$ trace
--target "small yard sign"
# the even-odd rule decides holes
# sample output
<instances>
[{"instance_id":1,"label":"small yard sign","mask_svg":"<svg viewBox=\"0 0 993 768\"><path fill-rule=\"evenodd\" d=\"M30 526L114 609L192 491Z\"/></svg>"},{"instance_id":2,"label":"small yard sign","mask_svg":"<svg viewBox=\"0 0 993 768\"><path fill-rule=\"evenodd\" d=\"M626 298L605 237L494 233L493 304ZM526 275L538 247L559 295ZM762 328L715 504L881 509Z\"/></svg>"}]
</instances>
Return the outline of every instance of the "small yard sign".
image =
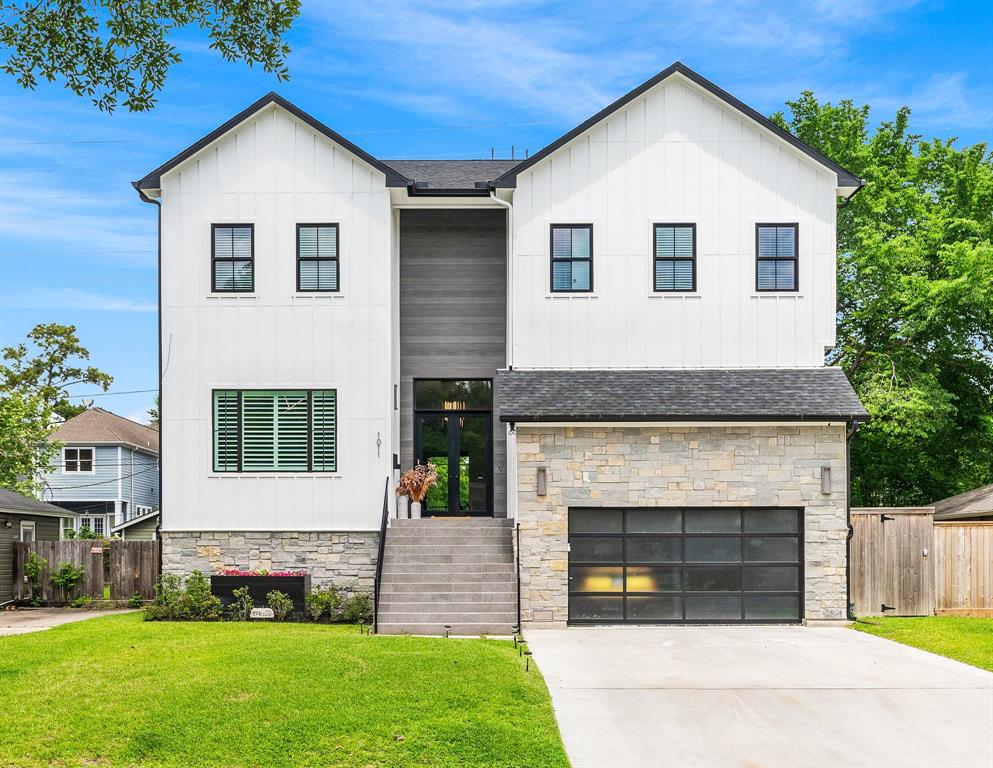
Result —
<instances>
[{"instance_id":1,"label":"small yard sign","mask_svg":"<svg viewBox=\"0 0 993 768\"><path fill-rule=\"evenodd\" d=\"M102 554L103 552L103 547L100 545L94 545L96 546L91 546L91 551L90 549L91 554Z\"/></svg>"},{"instance_id":2,"label":"small yard sign","mask_svg":"<svg viewBox=\"0 0 993 768\"><path fill-rule=\"evenodd\" d=\"M274 619L274 613L272 609L267 607L258 607L252 609L250 613L250 619Z\"/></svg>"}]
</instances>

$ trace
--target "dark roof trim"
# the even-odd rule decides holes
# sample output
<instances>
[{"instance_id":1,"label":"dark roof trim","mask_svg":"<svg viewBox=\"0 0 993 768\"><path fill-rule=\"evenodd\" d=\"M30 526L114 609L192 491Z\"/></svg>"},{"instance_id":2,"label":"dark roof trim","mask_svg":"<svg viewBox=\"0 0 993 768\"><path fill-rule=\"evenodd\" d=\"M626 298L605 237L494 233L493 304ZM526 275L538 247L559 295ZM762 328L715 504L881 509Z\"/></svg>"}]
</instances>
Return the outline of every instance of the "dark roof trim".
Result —
<instances>
[{"instance_id":1,"label":"dark roof trim","mask_svg":"<svg viewBox=\"0 0 993 768\"><path fill-rule=\"evenodd\" d=\"M583 123L505 173L493 182L495 187L515 187L518 174L536 164L632 101L674 74L680 74L747 116L791 145L838 174L838 186L859 188L864 184L863 180L800 140L733 96L678 61L625 95Z\"/></svg>"},{"instance_id":2,"label":"dark roof trim","mask_svg":"<svg viewBox=\"0 0 993 768\"><path fill-rule=\"evenodd\" d=\"M297 118L373 167L385 174L387 187L408 187L412 182L381 161L375 158L275 92L271 92L247 108L153 171L140 180L132 183L136 190L141 194L143 190L160 189L162 176L270 104L276 104Z\"/></svg>"},{"instance_id":3,"label":"dark roof trim","mask_svg":"<svg viewBox=\"0 0 993 768\"><path fill-rule=\"evenodd\" d=\"M746 415L738 414L722 416L718 415L688 415L626 414L619 415L609 414L575 414L557 413L553 416L547 416L531 414L517 414L501 412L499 421L515 423L561 423L644 422L648 423L673 422L683 423L688 422L723 423L758 422L762 423L829 422L857 422L862 423L869 420L864 414L839 414L827 415L805 414L784 414L772 415L766 414Z\"/></svg>"}]
</instances>

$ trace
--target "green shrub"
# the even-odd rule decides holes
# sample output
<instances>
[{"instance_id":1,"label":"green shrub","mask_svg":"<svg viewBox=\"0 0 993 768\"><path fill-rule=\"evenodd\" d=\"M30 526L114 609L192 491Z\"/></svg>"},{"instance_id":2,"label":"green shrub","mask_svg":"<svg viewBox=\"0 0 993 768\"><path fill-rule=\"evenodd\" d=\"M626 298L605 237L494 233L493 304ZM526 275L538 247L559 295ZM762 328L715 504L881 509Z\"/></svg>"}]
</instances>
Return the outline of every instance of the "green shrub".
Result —
<instances>
[{"instance_id":1,"label":"green shrub","mask_svg":"<svg viewBox=\"0 0 993 768\"><path fill-rule=\"evenodd\" d=\"M341 609L340 620L346 623L359 623L357 622L371 623L372 619L372 597L367 593L352 593L344 602Z\"/></svg>"},{"instance_id":2,"label":"green shrub","mask_svg":"<svg viewBox=\"0 0 993 768\"><path fill-rule=\"evenodd\" d=\"M136 593L132 597L127 600L127 607L135 609L141 608L144 604L144 600L140 594Z\"/></svg>"},{"instance_id":3,"label":"green shrub","mask_svg":"<svg viewBox=\"0 0 993 768\"><path fill-rule=\"evenodd\" d=\"M67 595L83 580L85 573L85 569L70 562L62 562L57 570L52 574L51 579L59 588L62 602L66 602Z\"/></svg>"},{"instance_id":4,"label":"green shrub","mask_svg":"<svg viewBox=\"0 0 993 768\"><path fill-rule=\"evenodd\" d=\"M314 590L307 594L305 600L306 613L315 621L333 621L337 620L343 603L343 599L334 585Z\"/></svg>"},{"instance_id":5,"label":"green shrub","mask_svg":"<svg viewBox=\"0 0 993 768\"><path fill-rule=\"evenodd\" d=\"M231 618L235 620L248 620L251 612L254 606L254 603L249 593L249 589L246 585L245 587L232 590L233 600L228 608Z\"/></svg>"},{"instance_id":6,"label":"green shrub","mask_svg":"<svg viewBox=\"0 0 993 768\"><path fill-rule=\"evenodd\" d=\"M36 606L41 604L40 595L40 574L48 565L47 560L38 556L36 552L31 552L24 566L25 577L27 578L30 589L30 604Z\"/></svg>"},{"instance_id":7,"label":"green shrub","mask_svg":"<svg viewBox=\"0 0 993 768\"><path fill-rule=\"evenodd\" d=\"M92 601L91 597L85 596L81 596L76 598L69 603L69 608L85 608L89 606Z\"/></svg>"},{"instance_id":8,"label":"green shrub","mask_svg":"<svg viewBox=\"0 0 993 768\"><path fill-rule=\"evenodd\" d=\"M266 597L268 607L273 610L274 616L277 621L284 621L293 610L293 601L288 595L278 590L271 590Z\"/></svg>"},{"instance_id":9,"label":"green shrub","mask_svg":"<svg viewBox=\"0 0 993 768\"><path fill-rule=\"evenodd\" d=\"M202 572L194 570L184 581L178 576L171 574L163 574L155 588L156 596L152 604L145 607L144 620L215 620L221 617L222 607L220 600L210 592L209 582Z\"/></svg>"}]
</instances>

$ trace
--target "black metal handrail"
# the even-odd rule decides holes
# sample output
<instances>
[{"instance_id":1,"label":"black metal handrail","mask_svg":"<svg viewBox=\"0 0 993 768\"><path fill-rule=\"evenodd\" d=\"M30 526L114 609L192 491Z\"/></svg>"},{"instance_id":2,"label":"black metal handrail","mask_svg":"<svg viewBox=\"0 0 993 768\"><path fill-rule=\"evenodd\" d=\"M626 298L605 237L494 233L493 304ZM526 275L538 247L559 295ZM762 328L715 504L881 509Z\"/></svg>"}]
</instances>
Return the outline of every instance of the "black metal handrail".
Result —
<instances>
[{"instance_id":1,"label":"black metal handrail","mask_svg":"<svg viewBox=\"0 0 993 768\"><path fill-rule=\"evenodd\" d=\"M384 492L384 498L378 547L378 552L374 582L373 632L378 634L378 618L380 602L380 592L385 546L385 539L389 516L389 496L390 478L387 477Z\"/></svg>"}]
</instances>

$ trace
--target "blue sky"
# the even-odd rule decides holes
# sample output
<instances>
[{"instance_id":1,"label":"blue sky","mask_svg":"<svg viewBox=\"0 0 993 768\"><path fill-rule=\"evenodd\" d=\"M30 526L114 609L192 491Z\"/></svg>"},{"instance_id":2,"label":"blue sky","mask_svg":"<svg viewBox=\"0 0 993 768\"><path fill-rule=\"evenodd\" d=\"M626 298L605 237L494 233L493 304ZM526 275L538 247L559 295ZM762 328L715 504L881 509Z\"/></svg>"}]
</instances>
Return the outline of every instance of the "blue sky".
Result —
<instances>
[{"instance_id":1,"label":"blue sky","mask_svg":"<svg viewBox=\"0 0 993 768\"><path fill-rule=\"evenodd\" d=\"M993 142L993 2L693 2L612 3L486 1L393 3L303 1L303 11L289 35L291 80L285 84L243 64L227 63L208 50L206 36L185 32L179 40L183 62L172 69L157 109L145 114L102 114L55 82L28 93L0 73L0 345L16 344L36 322L74 323L95 364L115 376L114 393L156 387L156 296L154 208L139 202L129 184L270 90L276 90L376 156L384 158L471 158L510 155L510 146L535 151L677 59L767 115L808 89L824 100L850 99L872 105L874 119L885 119L904 103L913 109L912 129L927 136L959 137L960 143ZM153 400L150 392L95 398L98 404L126 416L140 417Z\"/></svg>"}]
</instances>

